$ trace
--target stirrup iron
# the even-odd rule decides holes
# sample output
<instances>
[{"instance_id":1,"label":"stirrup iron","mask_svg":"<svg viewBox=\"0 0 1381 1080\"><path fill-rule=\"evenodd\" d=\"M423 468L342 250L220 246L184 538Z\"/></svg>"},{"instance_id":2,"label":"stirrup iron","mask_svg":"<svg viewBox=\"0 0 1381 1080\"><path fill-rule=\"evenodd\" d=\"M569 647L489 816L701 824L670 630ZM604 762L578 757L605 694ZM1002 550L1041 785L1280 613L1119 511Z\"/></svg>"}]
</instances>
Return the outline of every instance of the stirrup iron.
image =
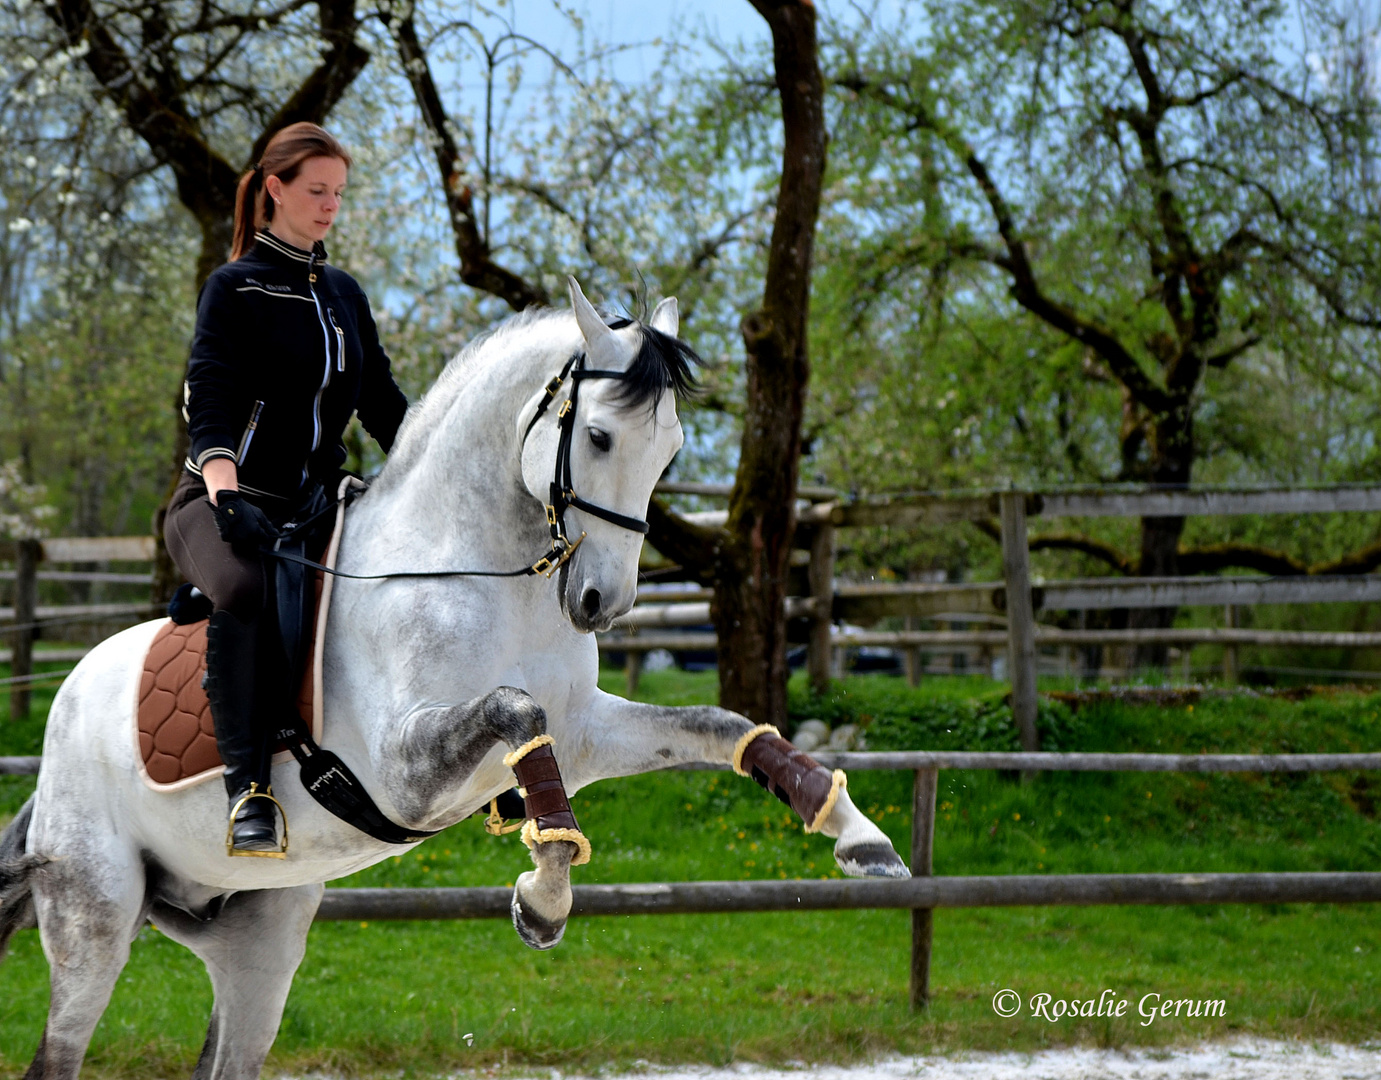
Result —
<instances>
[{"instance_id":1,"label":"stirrup iron","mask_svg":"<svg viewBox=\"0 0 1381 1080\"><path fill-rule=\"evenodd\" d=\"M226 837L227 854L232 857L258 857L278 859L285 859L288 848L288 824L285 810L282 805L271 793L271 787L259 792L257 782L251 782L249 790L236 801L229 814ZM266 851L239 849L235 848L233 836L235 821L241 809L252 799L266 799L277 808L283 824L283 835L281 847L278 851Z\"/></svg>"}]
</instances>

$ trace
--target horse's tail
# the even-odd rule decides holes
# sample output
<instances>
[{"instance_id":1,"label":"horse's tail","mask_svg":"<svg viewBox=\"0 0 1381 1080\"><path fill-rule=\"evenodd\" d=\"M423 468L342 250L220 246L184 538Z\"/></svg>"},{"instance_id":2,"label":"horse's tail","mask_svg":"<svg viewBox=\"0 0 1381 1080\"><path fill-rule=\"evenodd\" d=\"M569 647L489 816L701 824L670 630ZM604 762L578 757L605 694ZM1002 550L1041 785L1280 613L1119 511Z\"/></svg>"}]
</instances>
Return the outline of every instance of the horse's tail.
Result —
<instances>
[{"instance_id":1,"label":"horse's tail","mask_svg":"<svg viewBox=\"0 0 1381 1080\"><path fill-rule=\"evenodd\" d=\"M9 939L19 930L36 927L37 923L32 897L31 875L47 860L27 852L27 839L35 798L31 796L8 827L0 835L0 959L4 956Z\"/></svg>"}]
</instances>

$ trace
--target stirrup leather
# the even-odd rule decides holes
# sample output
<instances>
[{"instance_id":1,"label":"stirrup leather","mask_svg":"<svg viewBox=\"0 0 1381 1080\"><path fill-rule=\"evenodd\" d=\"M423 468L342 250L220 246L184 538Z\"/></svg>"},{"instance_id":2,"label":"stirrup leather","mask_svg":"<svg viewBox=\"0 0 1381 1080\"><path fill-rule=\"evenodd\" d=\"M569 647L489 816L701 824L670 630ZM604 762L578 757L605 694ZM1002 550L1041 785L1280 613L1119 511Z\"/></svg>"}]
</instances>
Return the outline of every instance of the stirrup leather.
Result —
<instances>
[{"instance_id":1,"label":"stirrup leather","mask_svg":"<svg viewBox=\"0 0 1381 1080\"><path fill-rule=\"evenodd\" d=\"M230 812L226 836L227 854L232 857L258 857L278 859L285 859L288 848L288 824L285 810L282 805L271 793L271 787L259 792L257 782L251 782L250 789L235 803ZM281 847L278 851L243 850L235 848L233 835L235 820L238 814L247 802L255 798L268 800L277 808L283 824L283 837Z\"/></svg>"}]
</instances>

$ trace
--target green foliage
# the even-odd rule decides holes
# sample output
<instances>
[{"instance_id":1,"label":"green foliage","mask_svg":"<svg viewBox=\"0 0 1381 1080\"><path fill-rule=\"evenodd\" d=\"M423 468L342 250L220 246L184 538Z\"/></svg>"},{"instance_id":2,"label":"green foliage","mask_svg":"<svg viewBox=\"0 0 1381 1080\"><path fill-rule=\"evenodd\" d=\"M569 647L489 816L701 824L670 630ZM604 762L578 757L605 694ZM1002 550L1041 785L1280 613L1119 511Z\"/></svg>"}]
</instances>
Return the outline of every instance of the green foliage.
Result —
<instances>
[{"instance_id":1,"label":"green foliage","mask_svg":"<svg viewBox=\"0 0 1381 1080\"><path fill-rule=\"evenodd\" d=\"M1376 470L1374 375L1378 363L1375 202L1378 107L1353 61L1366 51L1367 26L1320 4L1289 9L1245 3L1011 4L971 0L832 24L824 62L833 84L830 192L822 212L812 318L811 452L801 474L855 493L1149 479L1168 437L1154 434L1157 410L1127 388L1132 375L1162 389L1193 384L1191 474L1199 484L1324 483L1369 479ZM952 529L851 533L844 565L855 570L946 570L952 575L991 569L991 543ZM1185 544L1213 543L1241 536L1319 563L1375 540L1374 519L1297 524L1280 518L1253 522L1194 520ZM1129 375L1111 362L1101 344L1057 328L1023 304L1008 241L1022 245L1035 285L1054 306L1102 329L1130 355ZM1133 554L1139 547L1132 522L1050 523L1054 532L1074 528ZM1180 263L1190 275L1209 263L1225 284L1219 300L1186 294ZM1109 567L1084 555L1041 556L1049 573L1106 574ZM1199 371L1181 359L1217 356Z\"/></svg>"},{"instance_id":2,"label":"green foliage","mask_svg":"<svg viewBox=\"0 0 1381 1080\"><path fill-rule=\"evenodd\" d=\"M900 679L864 676L832 682L826 695L816 696L800 681L789 685L789 713L795 725L812 718L823 720L833 727L846 723L859 724L864 730L868 750L962 750L1017 751L1021 749L1007 694L997 689L975 697L939 696L910 688ZM1082 725L1079 717L1061 702L1042 699L1038 707L1037 727L1043 750L1071 750L1077 745Z\"/></svg>"}]
</instances>

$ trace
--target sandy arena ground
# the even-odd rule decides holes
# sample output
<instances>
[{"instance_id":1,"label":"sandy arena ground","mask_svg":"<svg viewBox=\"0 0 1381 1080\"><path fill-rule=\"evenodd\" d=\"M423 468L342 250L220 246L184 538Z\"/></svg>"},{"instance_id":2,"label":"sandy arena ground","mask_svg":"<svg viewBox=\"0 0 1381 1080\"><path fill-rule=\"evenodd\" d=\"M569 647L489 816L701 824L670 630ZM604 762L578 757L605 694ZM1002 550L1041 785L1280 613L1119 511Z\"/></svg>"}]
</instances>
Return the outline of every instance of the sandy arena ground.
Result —
<instances>
[{"instance_id":1,"label":"sandy arena ground","mask_svg":"<svg viewBox=\"0 0 1381 1080\"><path fill-rule=\"evenodd\" d=\"M729 1069L695 1068L658 1069L645 1074L648 1080L1158 1080L1381 1080L1381 1046L1366 1049L1334 1044L1305 1044L1252 1039L1176 1049L1114 1051L1094 1049L1049 1050L1031 1054L1011 1053L889 1059L865 1066L823 1066L789 1071L742 1066Z\"/></svg>"}]
</instances>

